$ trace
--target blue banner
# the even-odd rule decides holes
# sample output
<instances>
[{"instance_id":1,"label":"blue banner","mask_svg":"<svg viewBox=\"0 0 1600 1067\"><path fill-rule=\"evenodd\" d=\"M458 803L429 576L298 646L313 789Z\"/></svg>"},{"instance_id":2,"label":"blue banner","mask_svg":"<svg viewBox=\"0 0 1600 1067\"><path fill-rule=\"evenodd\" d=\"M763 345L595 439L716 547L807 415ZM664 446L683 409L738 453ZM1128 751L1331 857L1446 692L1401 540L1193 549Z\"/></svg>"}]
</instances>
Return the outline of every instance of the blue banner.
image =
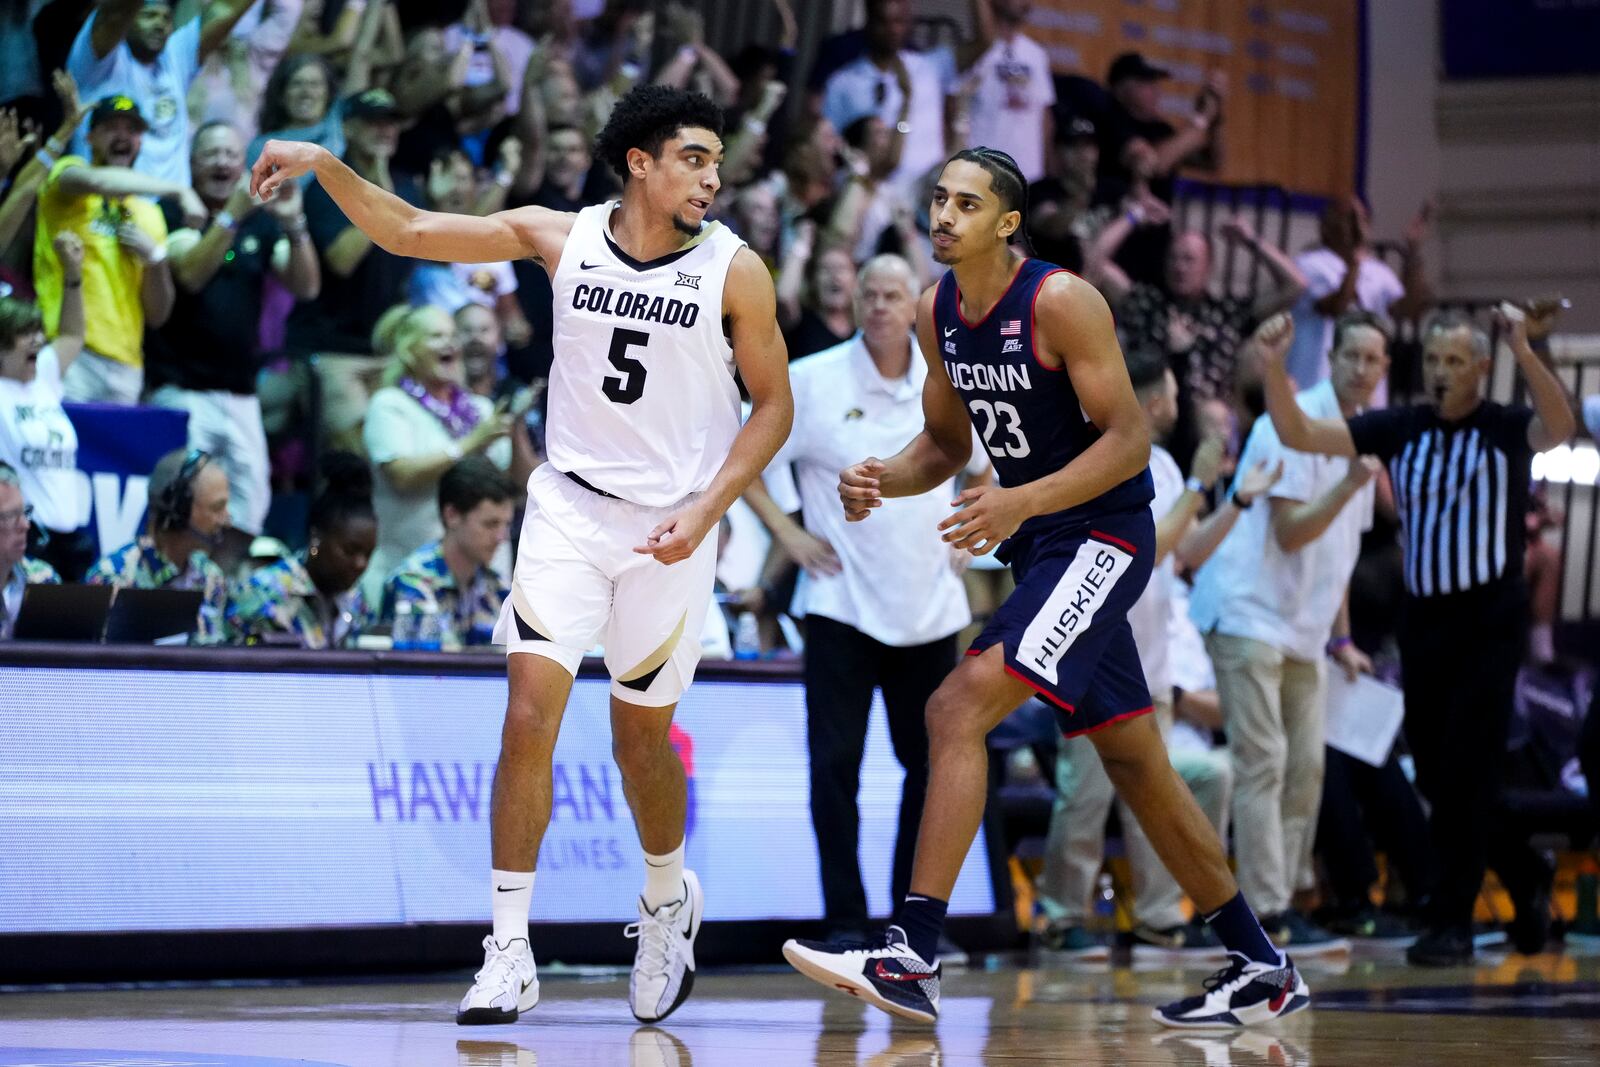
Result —
<instances>
[{"instance_id":1,"label":"blue banner","mask_svg":"<svg viewBox=\"0 0 1600 1067\"><path fill-rule=\"evenodd\" d=\"M102 556L132 542L142 528L147 505L148 477L159 457L186 444L188 412L161 408L92 404L64 403L63 408L73 424L78 438L77 463L91 487L92 508L88 526L94 533Z\"/></svg>"},{"instance_id":2,"label":"blue banner","mask_svg":"<svg viewBox=\"0 0 1600 1067\"><path fill-rule=\"evenodd\" d=\"M236 929L489 922L490 799L507 697L504 677L11 667L0 671L0 707L5 708L5 773L0 775L0 819L8 862L0 862L0 933ZM671 742L685 766L690 812L684 854L707 888L706 920L815 920L824 912L811 811L805 692L798 680L750 682L701 679L687 692L674 717ZM539 921L623 923L634 918L645 865L612 754L609 680L585 676L574 683L553 759L551 818L540 848L534 918ZM870 911L887 916L903 773L894 756L881 699L873 698L858 789L861 865ZM949 899L951 915L988 915L996 912L995 879L981 829Z\"/></svg>"}]
</instances>

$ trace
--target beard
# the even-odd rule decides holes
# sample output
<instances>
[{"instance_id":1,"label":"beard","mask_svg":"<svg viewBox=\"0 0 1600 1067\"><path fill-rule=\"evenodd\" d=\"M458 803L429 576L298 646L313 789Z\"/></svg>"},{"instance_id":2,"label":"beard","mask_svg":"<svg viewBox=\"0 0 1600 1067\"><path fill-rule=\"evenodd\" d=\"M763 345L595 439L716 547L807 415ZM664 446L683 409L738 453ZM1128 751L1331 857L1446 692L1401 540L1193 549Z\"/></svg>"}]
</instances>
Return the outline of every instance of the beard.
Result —
<instances>
[{"instance_id":1,"label":"beard","mask_svg":"<svg viewBox=\"0 0 1600 1067\"><path fill-rule=\"evenodd\" d=\"M688 236L699 236L703 225L702 223L693 223L675 213L672 215L672 222L675 228L682 233Z\"/></svg>"}]
</instances>

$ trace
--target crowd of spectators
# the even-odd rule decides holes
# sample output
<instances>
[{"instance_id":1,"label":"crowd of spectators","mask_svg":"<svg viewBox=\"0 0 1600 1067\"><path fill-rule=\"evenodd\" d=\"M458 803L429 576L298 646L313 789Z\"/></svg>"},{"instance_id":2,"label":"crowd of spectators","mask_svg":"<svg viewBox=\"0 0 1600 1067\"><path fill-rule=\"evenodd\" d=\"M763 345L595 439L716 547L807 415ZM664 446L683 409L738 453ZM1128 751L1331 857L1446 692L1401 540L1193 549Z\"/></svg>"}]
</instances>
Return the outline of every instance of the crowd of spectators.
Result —
<instances>
[{"instance_id":1,"label":"crowd of spectators","mask_svg":"<svg viewBox=\"0 0 1600 1067\"><path fill-rule=\"evenodd\" d=\"M1110 302L1155 439L1162 558L1139 641L1177 764L1221 827L1237 809L1243 882L1281 940L1326 947L1335 938L1291 906L1310 879L1322 776L1322 734L1285 714L1319 717L1324 650L1352 674L1393 648L1393 619L1365 617L1341 596L1366 525L1394 534L1392 492L1372 463L1319 467L1265 438L1254 332L1279 312L1294 318L1289 373L1335 415L1385 403L1389 324L1421 316L1431 302L1421 252L1430 217L1426 206L1404 231L1398 272L1380 258L1360 199L1331 201L1315 248L1283 250L1235 216L1199 230L1174 227L1176 178L1217 168L1230 87L1206 74L1176 113L1162 87L1175 77L1136 52L1117 57L1102 80L1059 76L1028 30L1029 0L970 0L970 34L954 47L915 48L910 0L867 0L864 28L824 39L809 70L795 69L800 27L792 0L762 0L780 31L724 56L710 48L695 5L624 0L185 0L30 0L0 15L0 351L0 636L8 636L26 584L61 580L202 590L196 640L335 649L427 619L441 647L486 646L506 587L521 486L541 460L543 383L553 359L550 280L538 263L421 264L377 248L312 181L262 204L247 193L247 170L269 138L316 141L374 184L432 210L483 214L532 204L568 212L618 196L619 178L593 159L593 138L621 93L648 81L701 90L725 110L725 160L713 215L759 253L773 274L788 355L848 378L866 365L838 354L860 335L884 277L913 294L939 277L927 231L931 182L951 150L981 143L1006 150L1030 182L1025 248L1085 275ZM828 604L840 560L793 487L796 440L753 511L741 505L723 526L723 606L706 623L707 649L798 652L807 604ZM85 528L91 504L64 401L184 410L189 441L151 471L149 524L133 542L103 556ZM1112 797L1085 745L1062 749L1053 860L1041 889L1050 948L1093 953L1082 919ZM1270 637L1272 614L1207 590L1276 551L1289 558L1332 528L1340 539L1335 558L1285 569L1302 592L1293 647ZM1214 950L1143 855L1138 944L1153 951ZM1376 930L1367 860L1339 861L1329 922L1350 935ZM1328 752L1341 858L1366 844L1350 781L1369 773ZM954 561L978 625L1004 592L1004 575L988 561ZM1415 845L1421 811L1395 760L1378 773L1387 796L1411 797L1397 821ZM1261 281L1247 298L1223 293L1221 261L1242 255ZM826 381L796 370L818 397L877 387L894 397L902 382ZM1412 902L1431 890L1421 848L1399 858ZM858 874L837 886L850 920L862 919ZM223 571L225 529L245 535ZM859 763L859 739L831 746Z\"/></svg>"}]
</instances>

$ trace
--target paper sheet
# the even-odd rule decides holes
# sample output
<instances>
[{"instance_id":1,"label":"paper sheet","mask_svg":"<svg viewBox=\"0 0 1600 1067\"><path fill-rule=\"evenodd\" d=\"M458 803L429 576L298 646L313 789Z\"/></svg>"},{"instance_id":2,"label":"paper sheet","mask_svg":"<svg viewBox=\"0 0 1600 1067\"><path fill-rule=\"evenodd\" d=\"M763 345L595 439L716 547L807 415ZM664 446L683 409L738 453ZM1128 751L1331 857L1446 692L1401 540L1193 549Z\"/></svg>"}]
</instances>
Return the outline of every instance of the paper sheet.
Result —
<instances>
[{"instance_id":1,"label":"paper sheet","mask_svg":"<svg viewBox=\"0 0 1600 1067\"><path fill-rule=\"evenodd\" d=\"M1375 767L1381 767L1387 760L1404 717L1404 704L1402 691L1364 674L1352 682L1347 681L1343 670L1332 664L1328 664L1326 743L1342 752Z\"/></svg>"}]
</instances>

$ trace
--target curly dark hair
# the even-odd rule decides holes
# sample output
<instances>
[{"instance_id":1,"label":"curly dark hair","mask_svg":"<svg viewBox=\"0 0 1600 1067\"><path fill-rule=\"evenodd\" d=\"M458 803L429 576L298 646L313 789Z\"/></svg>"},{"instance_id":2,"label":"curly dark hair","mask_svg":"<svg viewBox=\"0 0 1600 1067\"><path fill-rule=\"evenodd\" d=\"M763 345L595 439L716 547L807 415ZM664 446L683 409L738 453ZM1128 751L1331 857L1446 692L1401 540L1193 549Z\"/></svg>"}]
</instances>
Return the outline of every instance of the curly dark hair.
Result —
<instances>
[{"instance_id":1,"label":"curly dark hair","mask_svg":"<svg viewBox=\"0 0 1600 1067\"><path fill-rule=\"evenodd\" d=\"M370 467L364 458L349 451L335 450L324 454L319 465L323 486L310 508L309 529L325 534L330 534L352 520L376 519L372 504L373 478Z\"/></svg>"},{"instance_id":2,"label":"curly dark hair","mask_svg":"<svg viewBox=\"0 0 1600 1067\"><path fill-rule=\"evenodd\" d=\"M617 102L595 145L595 155L607 163L625 184L629 177L627 154L630 149L637 148L646 152L653 158L658 158L663 144L685 127L705 128L721 136L725 124L722 109L703 94L659 85L641 85L632 89Z\"/></svg>"}]
</instances>

